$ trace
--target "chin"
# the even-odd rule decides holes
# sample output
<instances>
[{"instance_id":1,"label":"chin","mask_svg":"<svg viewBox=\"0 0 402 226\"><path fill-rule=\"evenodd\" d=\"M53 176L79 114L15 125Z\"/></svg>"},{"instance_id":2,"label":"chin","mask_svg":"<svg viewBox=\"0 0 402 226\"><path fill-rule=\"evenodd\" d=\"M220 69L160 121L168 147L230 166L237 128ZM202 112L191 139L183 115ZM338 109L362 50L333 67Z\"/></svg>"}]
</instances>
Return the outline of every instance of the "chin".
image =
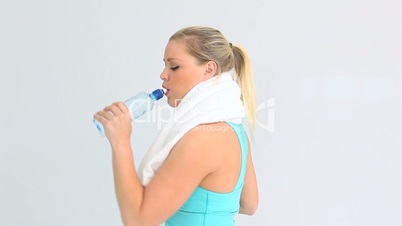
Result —
<instances>
[{"instance_id":1,"label":"chin","mask_svg":"<svg viewBox=\"0 0 402 226\"><path fill-rule=\"evenodd\" d=\"M172 107L177 107L180 103L181 100L179 99L172 99L168 98L167 103Z\"/></svg>"}]
</instances>

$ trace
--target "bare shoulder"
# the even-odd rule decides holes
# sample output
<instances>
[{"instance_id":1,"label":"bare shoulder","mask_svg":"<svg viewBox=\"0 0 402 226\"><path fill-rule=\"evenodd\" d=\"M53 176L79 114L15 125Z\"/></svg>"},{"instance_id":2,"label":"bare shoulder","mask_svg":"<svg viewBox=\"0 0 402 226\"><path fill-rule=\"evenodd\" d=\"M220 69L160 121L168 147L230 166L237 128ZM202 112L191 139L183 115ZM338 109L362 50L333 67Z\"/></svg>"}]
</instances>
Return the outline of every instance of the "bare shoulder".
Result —
<instances>
[{"instance_id":1,"label":"bare shoulder","mask_svg":"<svg viewBox=\"0 0 402 226\"><path fill-rule=\"evenodd\" d=\"M227 123L221 122L216 122L218 123L201 124L189 130L176 144L173 148L170 155L179 155L183 157L186 156L186 158L194 158L199 160L197 161L203 161L216 156L215 149L219 147L227 141L227 137L230 137L229 133L230 127ZM209 160L205 162L211 163Z\"/></svg>"},{"instance_id":2,"label":"bare shoulder","mask_svg":"<svg viewBox=\"0 0 402 226\"><path fill-rule=\"evenodd\" d=\"M227 135L231 133L229 132L233 132L233 130L231 126L224 122L214 122L216 123L201 124L195 127L191 130L189 131L193 132L197 132L201 134L208 135Z\"/></svg>"},{"instance_id":3,"label":"bare shoulder","mask_svg":"<svg viewBox=\"0 0 402 226\"><path fill-rule=\"evenodd\" d=\"M210 148L214 146L218 145L222 143L227 143L228 139L236 138L235 134L231 126L224 122L217 122L215 123L201 124L191 129L188 133L183 136L182 140L193 143L202 144L202 145Z\"/></svg>"},{"instance_id":4,"label":"bare shoulder","mask_svg":"<svg viewBox=\"0 0 402 226\"><path fill-rule=\"evenodd\" d=\"M172 175L172 171L189 173L193 177L190 179L199 178L197 186L205 176L217 170L225 160L226 153L223 153L229 149L221 147L226 147L232 143L227 139L233 139L233 132L228 124L223 122L217 122L219 123L201 124L191 129L178 141L172 149L167 159L161 168L159 175L163 172L170 172L165 175ZM181 175L180 178L186 178L185 176Z\"/></svg>"},{"instance_id":5,"label":"bare shoulder","mask_svg":"<svg viewBox=\"0 0 402 226\"><path fill-rule=\"evenodd\" d=\"M227 157L229 151L238 148L238 139L236 134L233 130L231 126L224 122L215 122L217 123L201 124L195 127L186 133L176 145L173 150L173 151L177 150L190 152L194 157L198 155L200 161L207 160L211 164L221 165L223 159Z\"/></svg>"},{"instance_id":6,"label":"bare shoulder","mask_svg":"<svg viewBox=\"0 0 402 226\"><path fill-rule=\"evenodd\" d=\"M224 122L217 122L215 123L201 124L195 127L190 130L180 139L176 145L173 150L180 148L180 150L184 151L189 150L194 154L198 151L202 152L202 153L206 158L209 152L216 158L219 153L216 149L222 149L222 147L227 147L237 144L237 137L231 126Z\"/></svg>"}]
</instances>

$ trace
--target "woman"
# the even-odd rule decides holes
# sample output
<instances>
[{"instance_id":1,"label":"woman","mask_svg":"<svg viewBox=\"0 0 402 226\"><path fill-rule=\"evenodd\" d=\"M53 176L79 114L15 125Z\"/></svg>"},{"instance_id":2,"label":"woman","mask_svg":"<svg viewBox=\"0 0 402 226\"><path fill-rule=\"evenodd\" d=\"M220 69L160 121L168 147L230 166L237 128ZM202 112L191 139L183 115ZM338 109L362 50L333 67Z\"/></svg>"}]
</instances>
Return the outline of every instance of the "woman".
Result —
<instances>
[{"instance_id":1,"label":"woman","mask_svg":"<svg viewBox=\"0 0 402 226\"><path fill-rule=\"evenodd\" d=\"M196 26L181 29L170 38L164 53L165 68L160 76L162 80L168 104L176 109L183 120L172 120L170 129L161 132L156 140L165 139L159 144L153 145L155 154L149 161L142 161L138 174L135 169L130 141L131 129L131 121L128 109L122 102L116 102L93 116L104 125L106 135L111 145L112 151L115 191L124 225L139 225L149 226L158 225L164 222L167 226L234 225L234 216L237 212L250 215L255 213L258 203L258 192L256 178L250 150L250 144L241 123L244 112L252 128L254 127L255 109L255 98L253 81L249 59L244 49L227 41L220 31L209 27ZM234 72L237 83L229 76L230 72ZM152 158L161 160L153 166ZM167 149L165 156L160 158L163 149ZM237 102L240 102L242 110L237 110ZM231 103L226 106L222 103Z\"/></svg>"}]
</instances>

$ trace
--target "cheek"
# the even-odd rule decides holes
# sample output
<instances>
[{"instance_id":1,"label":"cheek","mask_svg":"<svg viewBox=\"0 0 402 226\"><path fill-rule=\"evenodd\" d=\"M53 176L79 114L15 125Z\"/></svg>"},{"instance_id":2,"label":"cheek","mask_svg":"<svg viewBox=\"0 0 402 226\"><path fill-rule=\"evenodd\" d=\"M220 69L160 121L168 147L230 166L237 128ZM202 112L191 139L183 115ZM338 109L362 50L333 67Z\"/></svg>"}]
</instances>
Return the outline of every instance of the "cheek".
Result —
<instances>
[{"instance_id":1,"label":"cheek","mask_svg":"<svg viewBox=\"0 0 402 226\"><path fill-rule=\"evenodd\" d=\"M173 107L177 107L179 104L181 99L171 98L172 97L168 98L167 102L169 106Z\"/></svg>"},{"instance_id":2,"label":"cheek","mask_svg":"<svg viewBox=\"0 0 402 226\"><path fill-rule=\"evenodd\" d=\"M172 85L168 95L169 99L169 105L172 106L177 106L181 99L183 99L186 94L196 85L200 82L198 78L195 76L190 78L186 76L190 73L185 73L184 76L177 76L173 78L171 78L170 82Z\"/></svg>"},{"instance_id":3,"label":"cheek","mask_svg":"<svg viewBox=\"0 0 402 226\"><path fill-rule=\"evenodd\" d=\"M178 83L175 83L175 84L174 88L171 89L169 95L172 99L182 99L189 90L190 88L190 84L189 86L188 81L183 80Z\"/></svg>"},{"instance_id":4,"label":"cheek","mask_svg":"<svg viewBox=\"0 0 402 226\"><path fill-rule=\"evenodd\" d=\"M197 85L200 81L194 78L190 79L187 79L181 82L182 83L178 86L175 94L177 98L182 98L193 88Z\"/></svg>"}]
</instances>

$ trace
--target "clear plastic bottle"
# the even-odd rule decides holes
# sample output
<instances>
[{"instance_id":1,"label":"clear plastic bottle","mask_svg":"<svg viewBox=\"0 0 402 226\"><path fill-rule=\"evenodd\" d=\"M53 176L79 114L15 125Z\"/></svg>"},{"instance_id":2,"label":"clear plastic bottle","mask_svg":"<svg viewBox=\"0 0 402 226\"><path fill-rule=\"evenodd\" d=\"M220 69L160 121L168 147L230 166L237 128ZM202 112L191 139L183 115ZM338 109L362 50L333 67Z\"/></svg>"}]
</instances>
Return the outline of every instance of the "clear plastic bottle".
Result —
<instances>
[{"instance_id":1,"label":"clear plastic bottle","mask_svg":"<svg viewBox=\"0 0 402 226\"><path fill-rule=\"evenodd\" d=\"M141 92L135 96L129 99L124 102L127 107L129 110L132 120L133 120L141 116L146 112L151 110L153 107L155 102L160 99L164 96L164 92L163 89L157 89L155 90L149 94L145 92ZM98 121L94 118L93 121L100 134L103 136L105 136L103 125Z\"/></svg>"}]
</instances>

